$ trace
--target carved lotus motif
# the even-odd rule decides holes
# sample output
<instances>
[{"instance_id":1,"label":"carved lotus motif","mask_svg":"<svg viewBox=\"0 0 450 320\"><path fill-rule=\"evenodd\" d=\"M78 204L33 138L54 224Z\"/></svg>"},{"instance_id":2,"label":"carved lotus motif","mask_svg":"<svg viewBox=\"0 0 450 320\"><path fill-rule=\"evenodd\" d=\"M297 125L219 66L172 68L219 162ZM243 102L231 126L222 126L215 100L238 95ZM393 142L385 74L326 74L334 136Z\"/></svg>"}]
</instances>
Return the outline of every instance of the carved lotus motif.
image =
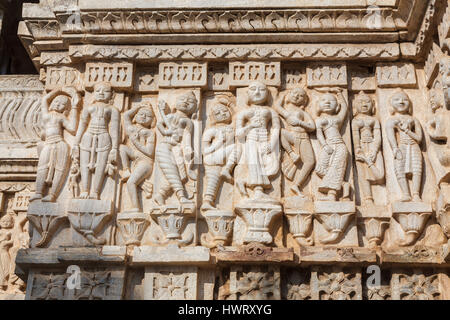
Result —
<instances>
[{"instance_id":1,"label":"carved lotus motif","mask_svg":"<svg viewBox=\"0 0 450 320\"><path fill-rule=\"evenodd\" d=\"M419 213L413 212L411 213L396 213L395 216L397 220L400 224L405 232L408 234L412 234L416 235L420 234L423 230L428 219L431 214L429 213Z\"/></svg>"},{"instance_id":2,"label":"carved lotus motif","mask_svg":"<svg viewBox=\"0 0 450 320\"><path fill-rule=\"evenodd\" d=\"M439 298L440 294L439 289L439 284L438 277L439 276L435 275L428 277L422 274L415 274L410 277L404 275L400 275L400 282L399 286L400 298L402 300L435 300Z\"/></svg>"},{"instance_id":3,"label":"carved lotus motif","mask_svg":"<svg viewBox=\"0 0 450 320\"><path fill-rule=\"evenodd\" d=\"M237 292L239 300L264 300L269 299L274 296L274 291L275 289L273 276L269 273L263 272L247 272L239 281L237 287Z\"/></svg>"}]
</instances>

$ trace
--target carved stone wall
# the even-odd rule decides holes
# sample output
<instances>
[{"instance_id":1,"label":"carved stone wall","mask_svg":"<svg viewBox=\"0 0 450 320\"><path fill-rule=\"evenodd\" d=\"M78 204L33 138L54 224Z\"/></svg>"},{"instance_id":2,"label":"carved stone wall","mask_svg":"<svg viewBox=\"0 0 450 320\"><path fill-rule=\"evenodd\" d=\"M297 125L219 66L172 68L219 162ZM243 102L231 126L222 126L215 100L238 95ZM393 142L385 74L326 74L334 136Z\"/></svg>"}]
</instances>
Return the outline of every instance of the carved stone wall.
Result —
<instances>
[{"instance_id":1,"label":"carved stone wall","mask_svg":"<svg viewBox=\"0 0 450 320\"><path fill-rule=\"evenodd\" d=\"M26 284L26 299L277 299L312 300L449 299L450 227L450 110L449 1L373 1L370 7L363 1L330 1L318 9L312 2L280 0L275 10L271 1L244 5L234 0L227 8L218 2L193 1L191 9L181 8L175 0L166 3L135 1L41 0L41 4L25 4L19 34L41 76L6 76L0 79L0 165L2 216L0 221L3 291L22 290ZM372 286L374 269L380 283ZM15 260L18 268L15 275L11 270ZM29 228L29 248L24 238Z\"/></svg>"}]
</instances>

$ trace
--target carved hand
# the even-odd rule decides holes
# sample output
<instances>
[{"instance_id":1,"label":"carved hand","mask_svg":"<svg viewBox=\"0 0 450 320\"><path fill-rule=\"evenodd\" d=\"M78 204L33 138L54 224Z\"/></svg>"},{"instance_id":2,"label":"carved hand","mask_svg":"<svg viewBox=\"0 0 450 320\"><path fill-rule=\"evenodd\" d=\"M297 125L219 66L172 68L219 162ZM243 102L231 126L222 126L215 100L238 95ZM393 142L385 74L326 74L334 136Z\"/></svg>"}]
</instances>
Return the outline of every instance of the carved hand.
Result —
<instances>
[{"instance_id":1,"label":"carved hand","mask_svg":"<svg viewBox=\"0 0 450 320\"><path fill-rule=\"evenodd\" d=\"M286 119L286 120L288 124L292 126L296 126L300 125L300 122L296 117L292 116L291 116Z\"/></svg>"},{"instance_id":2,"label":"carved hand","mask_svg":"<svg viewBox=\"0 0 450 320\"><path fill-rule=\"evenodd\" d=\"M403 158L403 155L400 149L399 148L395 148L394 151L394 155L395 159L400 160L404 159Z\"/></svg>"},{"instance_id":3,"label":"carved hand","mask_svg":"<svg viewBox=\"0 0 450 320\"><path fill-rule=\"evenodd\" d=\"M328 145L326 145L325 144L324 149L327 153L327 154L331 155L334 151L333 148Z\"/></svg>"}]
</instances>

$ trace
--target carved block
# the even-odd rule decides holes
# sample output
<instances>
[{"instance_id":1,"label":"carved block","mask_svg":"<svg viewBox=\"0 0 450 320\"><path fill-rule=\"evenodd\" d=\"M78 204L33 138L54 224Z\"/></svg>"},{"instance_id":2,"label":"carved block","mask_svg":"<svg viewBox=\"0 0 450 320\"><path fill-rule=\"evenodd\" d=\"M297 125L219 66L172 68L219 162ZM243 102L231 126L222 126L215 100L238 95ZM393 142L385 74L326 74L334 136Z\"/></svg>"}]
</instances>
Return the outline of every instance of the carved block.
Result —
<instances>
[{"instance_id":1,"label":"carved block","mask_svg":"<svg viewBox=\"0 0 450 320\"><path fill-rule=\"evenodd\" d=\"M42 247L46 246L60 226L63 222L67 220L65 213L64 207L57 203L47 203L39 201L33 201L30 205L28 209L28 214L27 216L32 225L41 236L41 237L35 244L36 247Z\"/></svg>"},{"instance_id":2,"label":"carved block","mask_svg":"<svg viewBox=\"0 0 450 320\"><path fill-rule=\"evenodd\" d=\"M377 81L378 87L385 88L403 87L406 88L415 87L417 83L416 73L414 64L408 63L383 63L377 65Z\"/></svg>"},{"instance_id":3,"label":"carved block","mask_svg":"<svg viewBox=\"0 0 450 320\"><path fill-rule=\"evenodd\" d=\"M281 299L280 284L280 271L278 266L232 266L230 273L230 281L229 294L228 298L231 300L277 300Z\"/></svg>"},{"instance_id":4,"label":"carved block","mask_svg":"<svg viewBox=\"0 0 450 320\"><path fill-rule=\"evenodd\" d=\"M137 68L136 74L135 87L135 92L149 93L158 92L158 71L157 67L147 67L145 68Z\"/></svg>"},{"instance_id":5,"label":"carved block","mask_svg":"<svg viewBox=\"0 0 450 320\"><path fill-rule=\"evenodd\" d=\"M230 62L229 66L230 78L230 87L240 87L249 85L252 81L259 81L269 86L281 86L281 75L280 62L250 62Z\"/></svg>"},{"instance_id":6,"label":"carved block","mask_svg":"<svg viewBox=\"0 0 450 320\"><path fill-rule=\"evenodd\" d=\"M282 285L281 289L282 299L293 300L312 300L310 281L311 283L311 273L309 269L297 269L291 268L283 270L282 275Z\"/></svg>"},{"instance_id":7,"label":"carved block","mask_svg":"<svg viewBox=\"0 0 450 320\"><path fill-rule=\"evenodd\" d=\"M362 295L361 274L360 270L353 268L349 269L345 268L344 269L337 267L317 267L313 269L311 277L311 282L312 300L362 300Z\"/></svg>"},{"instance_id":8,"label":"carved block","mask_svg":"<svg viewBox=\"0 0 450 320\"><path fill-rule=\"evenodd\" d=\"M214 65L209 65L208 76L208 89L214 91L220 91L229 90L229 76L228 65L222 64L218 64Z\"/></svg>"},{"instance_id":9,"label":"carved block","mask_svg":"<svg viewBox=\"0 0 450 320\"><path fill-rule=\"evenodd\" d=\"M370 74L366 68L356 68L356 67L351 69L350 73L351 79L350 84L350 88L348 88L352 91L375 91L377 86L376 85L375 75L371 73Z\"/></svg>"},{"instance_id":10,"label":"carved block","mask_svg":"<svg viewBox=\"0 0 450 320\"><path fill-rule=\"evenodd\" d=\"M45 87L47 90L51 90L67 86L71 86L76 88L81 91L83 87L83 82L81 77L81 73L77 69L69 67L52 67L47 68Z\"/></svg>"},{"instance_id":11,"label":"carved block","mask_svg":"<svg viewBox=\"0 0 450 320\"><path fill-rule=\"evenodd\" d=\"M173 87L200 87L202 88L207 86L208 74L208 68L207 63L183 62L178 63L174 62L170 62L166 63L159 63L159 76L158 85L160 88Z\"/></svg>"},{"instance_id":12,"label":"carved block","mask_svg":"<svg viewBox=\"0 0 450 320\"><path fill-rule=\"evenodd\" d=\"M144 295L145 300L197 300L198 280L198 268L191 266L159 266L157 267L147 267L145 273L143 285Z\"/></svg>"},{"instance_id":13,"label":"carved block","mask_svg":"<svg viewBox=\"0 0 450 320\"><path fill-rule=\"evenodd\" d=\"M316 63L312 63L307 65L306 71L307 75L307 83L308 87L313 87L336 86L348 86L347 69L346 64L338 63L340 64L330 64Z\"/></svg>"},{"instance_id":14,"label":"carved block","mask_svg":"<svg viewBox=\"0 0 450 320\"><path fill-rule=\"evenodd\" d=\"M100 82L106 82L110 83L113 88L118 89L125 89L123 90L133 89L134 65L130 63L103 63L98 62L94 63L86 63L85 80L85 88L92 88L96 84Z\"/></svg>"},{"instance_id":15,"label":"carved block","mask_svg":"<svg viewBox=\"0 0 450 320\"><path fill-rule=\"evenodd\" d=\"M439 288L439 279L438 274L428 274L420 272L402 270L404 271L398 271L393 274L391 282L392 298L394 300L441 300L441 294Z\"/></svg>"},{"instance_id":16,"label":"carved block","mask_svg":"<svg viewBox=\"0 0 450 320\"><path fill-rule=\"evenodd\" d=\"M437 76L439 72L439 68L440 60L442 59L443 55L443 54L440 48L437 44L433 43L432 49L428 55L427 60L426 60L424 65L425 77L426 83L428 87L431 87Z\"/></svg>"},{"instance_id":17,"label":"carved block","mask_svg":"<svg viewBox=\"0 0 450 320\"><path fill-rule=\"evenodd\" d=\"M283 64L282 69L282 88L285 89L290 89L301 86L302 83L306 80L305 77L305 68L303 65L299 64L294 64L291 63L287 64Z\"/></svg>"}]
</instances>

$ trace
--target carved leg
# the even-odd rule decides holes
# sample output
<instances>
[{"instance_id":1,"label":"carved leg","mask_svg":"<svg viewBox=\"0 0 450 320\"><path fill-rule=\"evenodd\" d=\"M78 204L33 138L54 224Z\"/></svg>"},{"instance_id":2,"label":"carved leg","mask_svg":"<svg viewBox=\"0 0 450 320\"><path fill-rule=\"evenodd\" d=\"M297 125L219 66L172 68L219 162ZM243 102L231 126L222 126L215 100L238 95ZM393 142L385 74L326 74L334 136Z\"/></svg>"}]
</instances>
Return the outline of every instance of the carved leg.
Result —
<instances>
[{"instance_id":1,"label":"carved leg","mask_svg":"<svg viewBox=\"0 0 450 320\"><path fill-rule=\"evenodd\" d=\"M295 142L295 136L285 129L281 129L281 144L283 148L288 154L294 163L297 163L300 159L300 155L296 154L292 146Z\"/></svg>"},{"instance_id":2,"label":"carved leg","mask_svg":"<svg viewBox=\"0 0 450 320\"><path fill-rule=\"evenodd\" d=\"M42 199L42 198L46 184L45 185L45 180L47 176L48 172L48 169L42 169L44 170L40 170L37 172L36 185L36 190L35 194L31 197L29 201L31 202L37 200Z\"/></svg>"},{"instance_id":3,"label":"carved leg","mask_svg":"<svg viewBox=\"0 0 450 320\"><path fill-rule=\"evenodd\" d=\"M314 152L312 148L311 142L308 140L303 140L300 145L300 154L301 160L303 164L301 169L298 173L293 185L291 188L293 191L299 195L303 195L301 194L300 189L306 180L309 176L315 165L315 161Z\"/></svg>"},{"instance_id":4,"label":"carved leg","mask_svg":"<svg viewBox=\"0 0 450 320\"><path fill-rule=\"evenodd\" d=\"M224 168L222 170L220 174L223 177L229 181L233 180L231 173L232 172L235 165L237 165L239 160L241 156L241 150L237 144L232 144L234 145L229 146L226 150L228 154L228 148L231 150L231 151L228 158Z\"/></svg>"},{"instance_id":5,"label":"carved leg","mask_svg":"<svg viewBox=\"0 0 450 320\"><path fill-rule=\"evenodd\" d=\"M216 196L220 180L220 166L205 166L206 184L206 189L203 201L202 209L209 209L214 208L215 204Z\"/></svg>"},{"instance_id":6,"label":"carved leg","mask_svg":"<svg viewBox=\"0 0 450 320\"><path fill-rule=\"evenodd\" d=\"M135 159L133 151L127 146L125 145L120 145L119 150L123 171L121 172L120 173L122 180L126 181L130 176L131 174L130 169L131 165L131 161Z\"/></svg>"},{"instance_id":7,"label":"carved leg","mask_svg":"<svg viewBox=\"0 0 450 320\"><path fill-rule=\"evenodd\" d=\"M144 161L140 161L137 165L127 182L127 188L130 199L133 207L136 211L140 211L141 209L138 196L138 186L151 174L152 166Z\"/></svg>"},{"instance_id":8,"label":"carved leg","mask_svg":"<svg viewBox=\"0 0 450 320\"><path fill-rule=\"evenodd\" d=\"M91 174L90 170L88 166L90 158L90 152L81 150L80 153L80 163L81 185L81 191L80 198L82 199L86 199L89 197L90 187Z\"/></svg>"},{"instance_id":9,"label":"carved leg","mask_svg":"<svg viewBox=\"0 0 450 320\"><path fill-rule=\"evenodd\" d=\"M97 160L96 167L93 179L93 188L90 193L89 198L94 199L99 199L100 192L103 182L105 175L105 171L108 159L109 151L104 151L100 152L97 152Z\"/></svg>"},{"instance_id":10,"label":"carved leg","mask_svg":"<svg viewBox=\"0 0 450 320\"><path fill-rule=\"evenodd\" d=\"M48 195L41 201L46 202L55 202L56 199L60 191L64 181L65 175L65 171L56 168L54 177L51 188Z\"/></svg>"}]
</instances>

